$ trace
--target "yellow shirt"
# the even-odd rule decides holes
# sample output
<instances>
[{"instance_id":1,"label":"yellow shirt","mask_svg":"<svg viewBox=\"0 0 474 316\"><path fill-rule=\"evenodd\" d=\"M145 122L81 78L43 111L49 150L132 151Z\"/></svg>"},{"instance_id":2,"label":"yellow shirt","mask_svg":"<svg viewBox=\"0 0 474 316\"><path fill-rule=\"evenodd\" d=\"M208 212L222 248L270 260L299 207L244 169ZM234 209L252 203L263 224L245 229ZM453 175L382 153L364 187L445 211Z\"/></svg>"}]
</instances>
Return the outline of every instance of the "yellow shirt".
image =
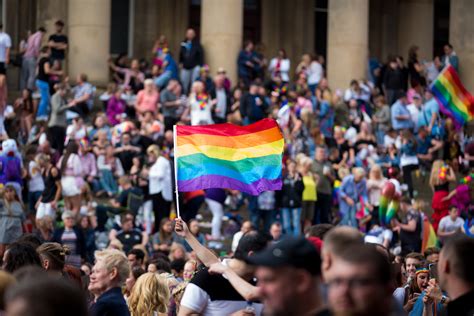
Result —
<instances>
[{"instance_id":1,"label":"yellow shirt","mask_svg":"<svg viewBox=\"0 0 474 316\"><path fill-rule=\"evenodd\" d=\"M303 201L317 201L316 184L312 175L306 175L308 176L303 176L304 189L303 194Z\"/></svg>"}]
</instances>

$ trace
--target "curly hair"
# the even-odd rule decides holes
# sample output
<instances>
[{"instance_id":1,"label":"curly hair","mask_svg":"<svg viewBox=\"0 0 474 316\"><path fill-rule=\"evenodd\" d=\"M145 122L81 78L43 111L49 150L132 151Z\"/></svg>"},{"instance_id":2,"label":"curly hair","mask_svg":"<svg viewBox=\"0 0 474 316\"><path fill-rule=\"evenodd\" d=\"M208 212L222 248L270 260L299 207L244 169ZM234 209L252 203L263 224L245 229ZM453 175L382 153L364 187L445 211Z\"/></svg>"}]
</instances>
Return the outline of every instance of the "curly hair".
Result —
<instances>
[{"instance_id":1,"label":"curly hair","mask_svg":"<svg viewBox=\"0 0 474 316\"><path fill-rule=\"evenodd\" d=\"M154 273L149 272L140 276L137 280L134 286L128 301L129 309L132 316L153 316L155 312L162 313L167 313L167 308L170 297L170 293L165 279L159 275Z\"/></svg>"}]
</instances>

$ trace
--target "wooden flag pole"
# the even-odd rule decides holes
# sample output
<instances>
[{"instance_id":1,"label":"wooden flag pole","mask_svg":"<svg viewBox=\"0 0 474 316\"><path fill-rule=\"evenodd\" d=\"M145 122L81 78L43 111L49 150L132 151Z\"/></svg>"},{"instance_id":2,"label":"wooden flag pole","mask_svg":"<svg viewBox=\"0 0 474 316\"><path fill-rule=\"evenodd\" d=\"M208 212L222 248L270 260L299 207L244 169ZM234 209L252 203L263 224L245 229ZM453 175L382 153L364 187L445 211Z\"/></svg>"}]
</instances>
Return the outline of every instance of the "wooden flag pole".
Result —
<instances>
[{"instance_id":1,"label":"wooden flag pole","mask_svg":"<svg viewBox=\"0 0 474 316\"><path fill-rule=\"evenodd\" d=\"M173 124L173 129L174 155L174 169L175 187L176 207L177 217L180 218L179 198L178 189L178 175L177 156L177 126Z\"/></svg>"}]
</instances>

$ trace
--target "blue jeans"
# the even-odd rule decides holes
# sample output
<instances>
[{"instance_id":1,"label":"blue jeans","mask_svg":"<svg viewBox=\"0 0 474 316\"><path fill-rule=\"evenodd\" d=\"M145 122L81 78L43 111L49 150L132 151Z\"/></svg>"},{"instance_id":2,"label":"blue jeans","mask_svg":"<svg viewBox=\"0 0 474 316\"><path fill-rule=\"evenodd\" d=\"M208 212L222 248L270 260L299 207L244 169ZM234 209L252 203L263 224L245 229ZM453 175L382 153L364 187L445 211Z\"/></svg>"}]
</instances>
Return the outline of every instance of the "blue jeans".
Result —
<instances>
[{"instance_id":1,"label":"blue jeans","mask_svg":"<svg viewBox=\"0 0 474 316\"><path fill-rule=\"evenodd\" d=\"M49 113L49 105L50 101L49 86L48 82L36 79L36 85L40 93L41 97L38 108L37 114L37 118L46 118L47 120Z\"/></svg>"},{"instance_id":2,"label":"blue jeans","mask_svg":"<svg viewBox=\"0 0 474 316\"><path fill-rule=\"evenodd\" d=\"M189 92L191 84L199 77L200 67L199 65L198 65L191 69L188 69L182 68L180 74L180 78L183 88L183 93L187 95Z\"/></svg>"},{"instance_id":3,"label":"blue jeans","mask_svg":"<svg viewBox=\"0 0 474 316\"><path fill-rule=\"evenodd\" d=\"M271 210L249 209L249 214L250 220L255 228L260 231L259 226L260 228L260 222L262 219L263 223L263 231L268 233L272 224L275 220L275 211Z\"/></svg>"},{"instance_id":4,"label":"blue jeans","mask_svg":"<svg viewBox=\"0 0 474 316\"><path fill-rule=\"evenodd\" d=\"M299 236L301 233L301 208L282 208L281 211L283 223L285 234L296 236Z\"/></svg>"},{"instance_id":5,"label":"blue jeans","mask_svg":"<svg viewBox=\"0 0 474 316\"><path fill-rule=\"evenodd\" d=\"M351 207L349 207L347 208L345 214L344 214L340 223L340 225L347 226L351 226L357 228L358 226L356 218L356 209L355 205Z\"/></svg>"},{"instance_id":6,"label":"blue jeans","mask_svg":"<svg viewBox=\"0 0 474 316\"><path fill-rule=\"evenodd\" d=\"M118 189L116 181L112 172L113 171L111 171L107 169L102 169L104 170L100 170L101 174L100 180L100 184L104 190L108 193L112 193L113 194L117 193Z\"/></svg>"},{"instance_id":7,"label":"blue jeans","mask_svg":"<svg viewBox=\"0 0 474 316\"><path fill-rule=\"evenodd\" d=\"M315 92L318 85L318 83L314 84L308 84L308 88L311 92L312 96L315 96Z\"/></svg>"},{"instance_id":8,"label":"blue jeans","mask_svg":"<svg viewBox=\"0 0 474 316\"><path fill-rule=\"evenodd\" d=\"M161 89L162 88L166 85L171 78L172 76L172 72L170 71L164 71L162 74L155 79L155 85L159 88Z\"/></svg>"},{"instance_id":9,"label":"blue jeans","mask_svg":"<svg viewBox=\"0 0 474 316\"><path fill-rule=\"evenodd\" d=\"M384 143L384 137L386 133L385 131L380 130L376 130L375 132L376 140L378 145L383 145Z\"/></svg>"}]
</instances>

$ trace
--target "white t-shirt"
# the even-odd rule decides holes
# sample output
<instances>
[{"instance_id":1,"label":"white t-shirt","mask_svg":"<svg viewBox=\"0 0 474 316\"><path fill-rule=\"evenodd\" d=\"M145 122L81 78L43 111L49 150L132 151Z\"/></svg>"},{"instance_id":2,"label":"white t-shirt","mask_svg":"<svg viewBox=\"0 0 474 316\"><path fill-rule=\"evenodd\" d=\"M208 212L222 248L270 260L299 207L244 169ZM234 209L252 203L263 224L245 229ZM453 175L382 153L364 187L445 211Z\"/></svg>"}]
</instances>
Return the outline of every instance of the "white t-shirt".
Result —
<instances>
[{"instance_id":1,"label":"white t-shirt","mask_svg":"<svg viewBox=\"0 0 474 316\"><path fill-rule=\"evenodd\" d=\"M160 156L150 169L149 174L149 194L156 194L161 192L163 198L167 201L172 201L172 190L171 169L171 165L169 161L164 157Z\"/></svg>"},{"instance_id":2,"label":"white t-shirt","mask_svg":"<svg viewBox=\"0 0 474 316\"><path fill-rule=\"evenodd\" d=\"M289 82L290 61L289 59L288 59L284 59L280 60L280 66L279 70L281 77L282 81L287 82ZM278 59L274 58L270 60L269 70L272 76L273 77L277 69Z\"/></svg>"},{"instance_id":3,"label":"white t-shirt","mask_svg":"<svg viewBox=\"0 0 474 316\"><path fill-rule=\"evenodd\" d=\"M66 130L66 135L67 135L66 139L66 143L70 141L69 140L73 139L76 140L80 140L86 137L87 135L87 133L86 126L81 127L79 130L76 130L76 128L73 124L69 124Z\"/></svg>"},{"instance_id":4,"label":"white t-shirt","mask_svg":"<svg viewBox=\"0 0 474 316\"><path fill-rule=\"evenodd\" d=\"M306 72L308 77L307 80L308 85L318 84L321 79L323 75L323 69L320 63L316 62L317 61L312 61Z\"/></svg>"},{"instance_id":5,"label":"white t-shirt","mask_svg":"<svg viewBox=\"0 0 474 316\"><path fill-rule=\"evenodd\" d=\"M212 115L212 106L210 101L201 104L201 102L197 101L195 97L193 96L190 101L190 107L191 125L202 125L213 124Z\"/></svg>"},{"instance_id":6,"label":"white t-shirt","mask_svg":"<svg viewBox=\"0 0 474 316\"><path fill-rule=\"evenodd\" d=\"M464 221L465 220L458 216L454 222L449 215L447 215L440 220L439 225L439 230L445 232L453 232L463 227L464 225Z\"/></svg>"},{"instance_id":7,"label":"white t-shirt","mask_svg":"<svg viewBox=\"0 0 474 316\"><path fill-rule=\"evenodd\" d=\"M400 166L402 167L410 165L418 165L419 163L418 157L416 156L410 156L403 154L402 154L400 158Z\"/></svg>"},{"instance_id":8,"label":"white t-shirt","mask_svg":"<svg viewBox=\"0 0 474 316\"><path fill-rule=\"evenodd\" d=\"M40 171L38 170L40 169L37 163L33 160L29 162L28 169L28 173L30 177L29 181L28 182L28 187L30 192L36 192L43 191L45 187L44 185L44 181Z\"/></svg>"},{"instance_id":9,"label":"white t-shirt","mask_svg":"<svg viewBox=\"0 0 474 316\"><path fill-rule=\"evenodd\" d=\"M4 32L0 32L0 62L5 62L6 60L6 49L11 47L11 40L10 36L6 33Z\"/></svg>"}]
</instances>

